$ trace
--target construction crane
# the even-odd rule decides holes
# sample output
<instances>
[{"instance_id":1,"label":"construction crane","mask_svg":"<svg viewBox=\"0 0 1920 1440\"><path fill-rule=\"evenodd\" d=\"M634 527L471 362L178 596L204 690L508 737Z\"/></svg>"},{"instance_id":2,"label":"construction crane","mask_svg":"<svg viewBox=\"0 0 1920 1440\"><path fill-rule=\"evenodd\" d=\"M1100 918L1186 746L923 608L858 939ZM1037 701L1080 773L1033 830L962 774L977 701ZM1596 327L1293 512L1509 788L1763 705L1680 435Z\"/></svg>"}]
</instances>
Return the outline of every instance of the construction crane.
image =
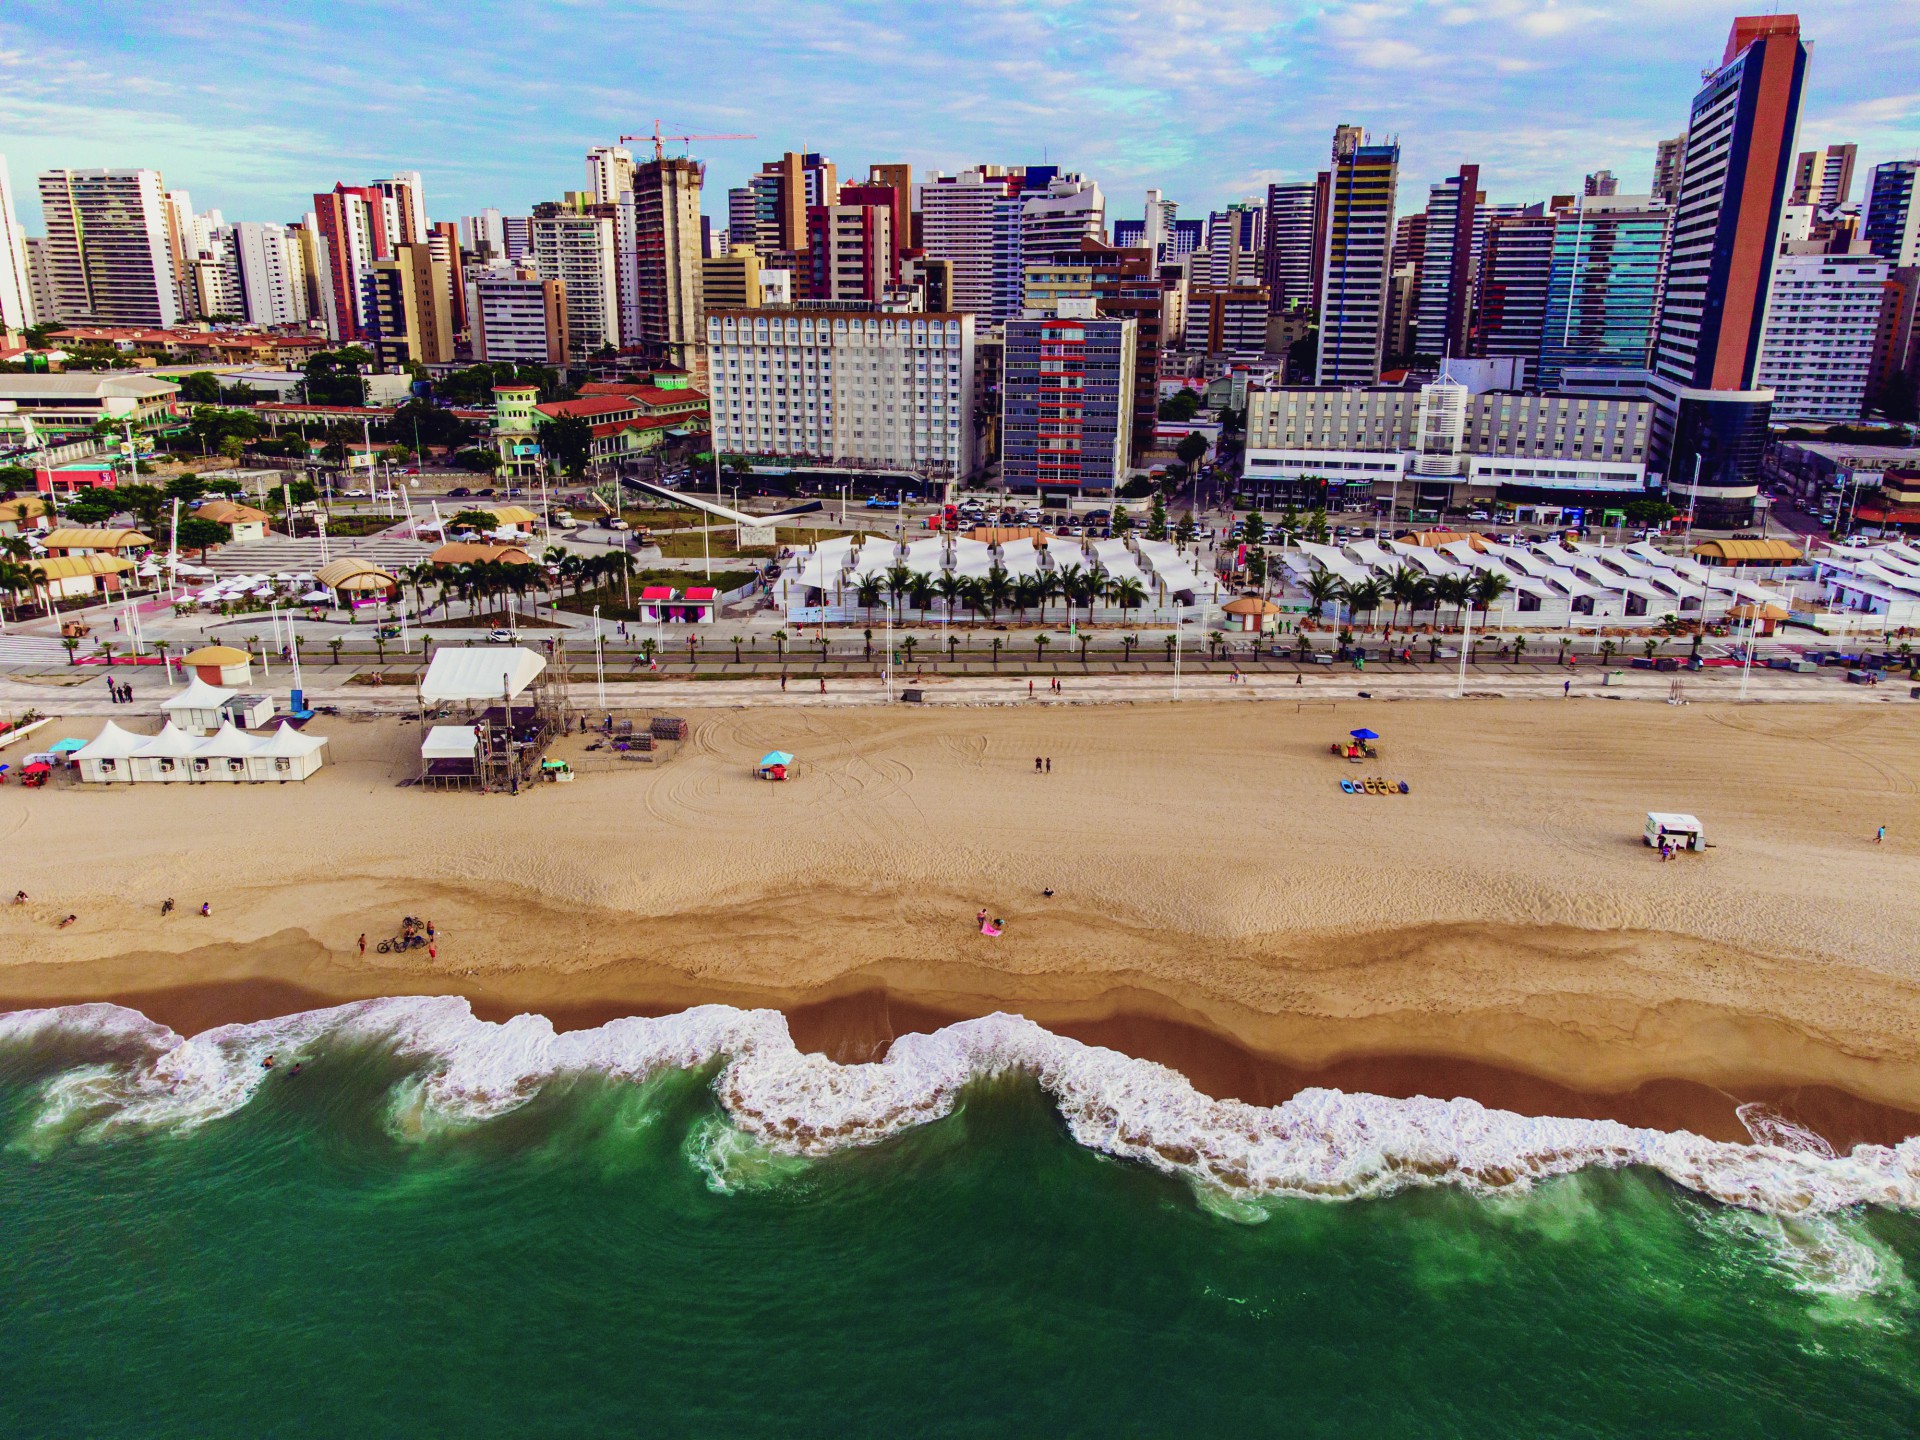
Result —
<instances>
[{"instance_id":1,"label":"construction crane","mask_svg":"<svg viewBox=\"0 0 1920 1440\"><path fill-rule=\"evenodd\" d=\"M664 142L723 141L757 140L757 135L744 134L665 135L661 133L660 122L656 120L651 134L623 135L619 137L620 143L651 140L653 146L655 162L664 159Z\"/></svg>"}]
</instances>

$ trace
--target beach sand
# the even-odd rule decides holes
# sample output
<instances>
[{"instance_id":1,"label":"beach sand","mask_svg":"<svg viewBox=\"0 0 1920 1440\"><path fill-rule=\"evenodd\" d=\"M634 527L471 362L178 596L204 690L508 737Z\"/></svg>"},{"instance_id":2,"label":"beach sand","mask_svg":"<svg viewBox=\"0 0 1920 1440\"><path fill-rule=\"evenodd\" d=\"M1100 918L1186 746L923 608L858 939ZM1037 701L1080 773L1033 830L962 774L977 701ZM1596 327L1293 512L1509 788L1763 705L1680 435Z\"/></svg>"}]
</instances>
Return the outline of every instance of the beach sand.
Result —
<instances>
[{"instance_id":1,"label":"beach sand","mask_svg":"<svg viewBox=\"0 0 1920 1440\"><path fill-rule=\"evenodd\" d=\"M1744 1139L1732 1105L1755 1098L1783 1106L1839 1143L1920 1133L1920 900L1919 723L1879 706L1274 700L1262 703L966 709L730 709L691 713L693 739L658 765L620 764L566 740L579 780L510 798L411 790L418 729L397 720L326 720L331 764L306 786L0 788L0 889L32 900L0 911L0 1008L116 998L183 1030L375 994L462 992L492 1018L538 1009L565 1027L707 1001L779 1006L803 1044L845 1059L872 1059L894 1035L1000 1009L1179 1068L1210 1092L1270 1103L1304 1084L1472 1097L1529 1113L1593 1114ZM1698 813L1714 848L1663 864L1639 840L1647 809ZM373 953L404 913L432 917L441 933L438 959ZM1382 733L1379 761L1356 767L1327 753L1329 741L1362 724ZM1373 773L1410 784L1409 796L1348 797L1337 781ZM754 780L750 764L773 747L799 756L788 784ZM976 932L981 906L1008 923L998 940ZM94 719L49 730L90 736Z\"/></svg>"}]
</instances>

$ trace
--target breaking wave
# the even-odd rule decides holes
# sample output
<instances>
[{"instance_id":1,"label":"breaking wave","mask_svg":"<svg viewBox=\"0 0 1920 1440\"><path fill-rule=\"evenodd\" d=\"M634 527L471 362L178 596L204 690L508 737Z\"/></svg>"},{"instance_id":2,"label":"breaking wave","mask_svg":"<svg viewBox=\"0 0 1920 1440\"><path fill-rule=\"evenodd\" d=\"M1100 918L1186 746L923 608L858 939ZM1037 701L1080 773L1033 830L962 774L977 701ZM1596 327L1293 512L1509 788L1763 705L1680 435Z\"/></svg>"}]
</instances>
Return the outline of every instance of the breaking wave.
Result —
<instances>
[{"instance_id":1,"label":"breaking wave","mask_svg":"<svg viewBox=\"0 0 1920 1440\"><path fill-rule=\"evenodd\" d=\"M635 1082L667 1070L718 1066L713 1088L744 1143L706 1135L700 1159L716 1189L734 1189L780 1164L873 1143L950 1114L970 1081L1013 1072L1031 1075L1048 1093L1077 1143L1190 1180L1211 1200L1241 1207L1287 1196L1334 1200L1385 1196L1407 1188L1451 1185L1482 1194L1522 1192L1536 1181L1593 1167L1647 1166L1682 1187L1727 1205L1778 1217L1815 1217L1865 1205L1920 1211L1920 1138L1839 1153L1770 1113L1744 1112L1755 1143L1732 1143L1597 1120L1521 1116L1467 1100L1401 1099L1313 1088L1271 1108L1208 1098L1172 1069L1054 1034L1024 1018L1000 1013L897 1039L882 1062L845 1065L797 1049L780 1012L707 1005L662 1018L630 1018L560 1034L544 1016L523 1014L501 1024L476 1019L464 997L377 999L255 1023L223 1026L186 1039L130 1009L102 1004L0 1014L0 1054L39 1051L72 1059L43 1084L30 1128L43 1142L158 1130L188 1131L236 1112L262 1084L268 1055L283 1065L343 1044L384 1046L418 1070L397 1102L409 1133L483 1123L521 1107L553 1079L593 1075Z\"/></svg>"}]
</instances>

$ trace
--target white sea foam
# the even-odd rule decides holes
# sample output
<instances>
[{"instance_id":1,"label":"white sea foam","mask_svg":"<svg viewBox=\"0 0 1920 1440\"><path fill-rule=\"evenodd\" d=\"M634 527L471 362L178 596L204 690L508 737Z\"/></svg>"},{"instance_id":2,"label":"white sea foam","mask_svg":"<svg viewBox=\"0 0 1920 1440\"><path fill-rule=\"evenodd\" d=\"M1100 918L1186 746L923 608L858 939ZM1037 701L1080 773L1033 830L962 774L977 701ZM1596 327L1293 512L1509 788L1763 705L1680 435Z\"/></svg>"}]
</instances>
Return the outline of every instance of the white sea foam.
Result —
<instances>
[{"instance_id":1,"label":"white sea foam","mask_svg":"<svg viewBox=\"0 0 1920 1440\"><path fill-rule=\"evenodd\" d=\"M797 1049L779 1012L707 1005L657 1019L630 1018L562 1035L537 1014L497 1023L478 1020L461 997L413 997L369 1001L252 1024L224 1026L185 1040L129 1010L102 1005L0 1016L0 1044L62 1033L97 1033L134 1057L107 1071L71 1071L49 1084L40 1124L97 1138L125 1129L191 1129L235 1112L263 1082L266 1054L286 1061L325 1045L378 1044L421 1066L418 1092L407 1097L408 1128L480 1123L521 1106L553 1077L592 1073L629 1080L723 1061L714 1089L734 1124L772 1155L815 1157L876 1141L947 1115L970 1080L1015 1071L1032 1075L1054 1100L1076 1141L1118 1157L1136 1160L1237 1199L1375 1197L1416 1186L1455 1185L1480 1193L1515 1193L1544 1178L1596 1167L1642 1165L1719 1202L1779 1216L1817 1215L1867 1204L1920 1211L1920 1138L1835 1155L1783 1122L1750 1123L1758 1143L1739 1144L1594 1120L1525 1117L1464 1100L1400 1099L1311 1088L1272 1108L1204 1097L1172 1069L1056 1035L1021 1017L997 1014L898 1039L883 1062L845 1065Z\"/></svg>"}]
</instances>

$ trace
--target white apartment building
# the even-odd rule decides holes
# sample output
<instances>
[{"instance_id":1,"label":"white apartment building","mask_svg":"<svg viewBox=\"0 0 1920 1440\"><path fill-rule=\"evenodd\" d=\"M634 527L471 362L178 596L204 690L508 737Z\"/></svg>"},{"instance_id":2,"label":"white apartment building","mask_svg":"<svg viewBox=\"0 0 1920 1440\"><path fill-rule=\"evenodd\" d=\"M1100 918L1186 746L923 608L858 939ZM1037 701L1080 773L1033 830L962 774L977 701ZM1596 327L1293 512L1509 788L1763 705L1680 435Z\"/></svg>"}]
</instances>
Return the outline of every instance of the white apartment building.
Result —
<instances>
[{"instance_id":1,"label":"white apartment building","mask_svg":"<svg viewBox=\"0 0 1920 1440\"><path fill-rule=\"evenodd\" d=\"M810 299L821 301L874 303L880 300L889 282L893 248L890 212L884 206L835 204L809 210Z\"/></svg>"},{"instance_id":2,"label":"white apartment building","mask_svg":"<svg viewBox=\"0 0 1920 1440\"><path fill-rule=\"evenodd\" d=\"M272 326L302 323L310 317L303 246L291 227L272 223L241 222L231 227L231 248L243 315L252 324Z\"/></svg>"},{"instance_id":3,"label":"white apartment building","mask_svg":"<svg viewBox=\"0 0 1920 1440\"><path fill-rule=\"evenodd\" d=\"M51 268L47 256L47 242L45 237L26 237L24 242L31 311L36 324L56 320L59 315L58 300L52 285Z\"/></svg>"},{"instance_id":4,"label":"white apartment building","mask_svg":"<svg viewBox=\"0 0 1920 1440\"><path fill-rule=\"evenodd\" d=\"M1772 419L1783 422L1805 421L1856 422L1863 415L1889 263L1875 254L1782 254L1775 259L1760 343L1756 384L1774 392Z\"/></svg>"},{"instance_id":5,"label":"white apartment building","mask_svg":"<svg viewBox=\"0 0 1920 1440\"><path fill-rule=\"evenodd\" d=\"M706 316L713 431L720 452L913 471L931 478L959 478L973 470L973 381L974 317L963 313L883 313L873 308L718 310Z\"/></svg>"},{"instance_id":6,"label":"white apartment building","mask_svg":"<svg viewBox=\"0 0 1920 1440\"><path fill-rule=\"evenodd\" d=\"M542 278L533 271L503 263L467 272L467 312L473 357L476 361L557 367L565 364L568 350L565 297L562 283Z\"/></svg>"},{"instance_id":7,"label":"white apartment building","mask_svg":"<svg viewBox=\"0 0 1920 1440\"><path fill-rule=\"evenodd\" d=\"M994 318L1002 320L1019 316L1024 310L1024 278L1026 265L1031 260L1045 261L1060 253L1077 252L1082 238L1103 239L1105 234L1104 197L1097 182L1071 174L1053 177L1043 189L1024 192L1018 198L1016 243L1011 257L1014 269L997 288ZM996 266L996 280L1002 278Z\"/></svg>"},{"instance_id":8,"label":"white apartment building","mask_svg":"<svg viewBox=\"0 0 1920 1440\"><path fill-rule=\"evenodd\" d=\"M9 176L4 156L0 154L0 330L24 328L35 323L31 280L29 276L25 238L17 219Z\"/></svg>"},{"instance_id":9,"label":"white apartment building","mask_svg":"<svg viewBox=\"0 0 1920 1440\"><path fill-rule=\"evenodd\" d=\"M586 189L597 203L617 204L621 196L633 189L634 162L631 152L619 145L591 147L586 154Z\"/></svg>"},{"instance_id":10,"label":"white apartment building","mask_svg":"<svg viewBox=\"0 0 1920 1440\"><path fill-rule=\"evenodd\" d=\"M915 187L922 216L922 240L929 258L950 261L952 273L950 302L956 310L984 316L995 312L995 235L1005 232L999 218L1008 196L1006 175L973 168L955 175L935 174Z\"/></svg>"},{"instance_id":11,"label":"white apartment building","mask_svg":"<svg viewBox=\"0 0 1920 1440\"><path fill-rule=\"evenodd\" d=\"M614 222L611 218L562 212L551 216L535 216L531 222L531 244L534 267L543 278L561 281L565 288L569 355L580 360L606 347L618 348L621 342Z\"/></svg>"},{"instance_id":12,"label":"white apartment building","mask_svg":"<svg viewBox=\"0 0 1920 1440\"><path fill-rule=\"evenodd\" d=\"M73 323L167 327L181 320L179 294L161 173L146 169L62 169L42 173L38 178L46 236L43 252L47 286L55 305L53 315L39 317Z\"/></svg>"}]
</instances>

